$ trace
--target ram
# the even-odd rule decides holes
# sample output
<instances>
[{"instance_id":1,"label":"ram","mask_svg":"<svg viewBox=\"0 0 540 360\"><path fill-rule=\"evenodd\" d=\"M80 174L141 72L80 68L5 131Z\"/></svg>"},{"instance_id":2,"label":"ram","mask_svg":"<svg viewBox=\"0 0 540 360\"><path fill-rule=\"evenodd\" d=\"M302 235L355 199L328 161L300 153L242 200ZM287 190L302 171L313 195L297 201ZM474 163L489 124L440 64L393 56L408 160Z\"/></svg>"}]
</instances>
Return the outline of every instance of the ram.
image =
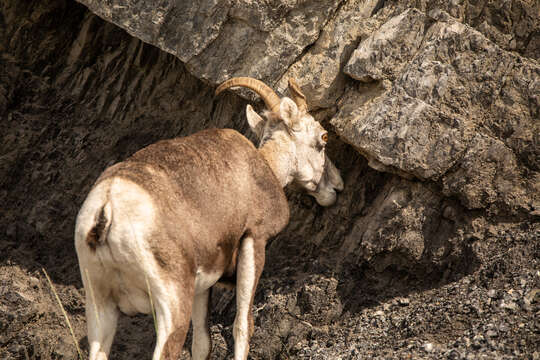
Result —
<instances>
[{"instance_id":1,"label":"ram","mask_svg":"<svg viewBox=\"0 0 540 360\"><path fill-rule=\"evenodd\" d=\"M270 87L253 78L233 78L220 85L216 93L232 87L246 87L258 93L268 108L263 119L248 104L247 121L261 142L258 149L240 133L229 129L205 130L187 137L160 141L137 152L126 160L107 168L93 186L78 214L75 232L75 244L86 295L86 313L91 360L107 358L113 339L119 314L156 313L157 337L153 359L177 359L181 351L191 319L193 327L192 359L206 359L210 357L211 341L207 322L210 291L216 283L226 282L235 284L237 311L233 328L235 359L246 359L253 327L251 308L257 283L264 265L266 241L284 228L289 220L289 208L283 189L288 183L297 183L307 190L321 205L328 206L336 201L336 192L344 187L339 172L324 153L328 135L324 128L308 114L305 97L291 78L289 88L292 98L280 98Z\"/></svg>"}]
</instances>

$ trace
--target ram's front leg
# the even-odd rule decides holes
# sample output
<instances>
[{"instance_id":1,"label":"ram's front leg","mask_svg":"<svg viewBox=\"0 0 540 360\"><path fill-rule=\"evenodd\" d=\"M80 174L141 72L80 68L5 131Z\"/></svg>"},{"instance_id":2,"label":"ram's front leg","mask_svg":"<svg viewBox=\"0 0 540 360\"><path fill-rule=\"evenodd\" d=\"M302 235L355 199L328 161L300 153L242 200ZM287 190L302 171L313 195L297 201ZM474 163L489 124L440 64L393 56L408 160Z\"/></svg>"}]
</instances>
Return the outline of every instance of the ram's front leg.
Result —
<instances>
[{"instance_id":1,"label":"ram's front leg","mask_svg":"<svg viewBox=\"0 0 540 360\"><path fill-rule=\"evenodd\" d=\"M257 284L263 268L265 259L265 242L248 236L243 239L239 249L237 265L237 273L236 296L237 310L233 328L233 335L235 342L235 360L243 360L247 359L249 348L249 341L253 332L253 316L251 310Z\"/></svg>"}]
</instances>

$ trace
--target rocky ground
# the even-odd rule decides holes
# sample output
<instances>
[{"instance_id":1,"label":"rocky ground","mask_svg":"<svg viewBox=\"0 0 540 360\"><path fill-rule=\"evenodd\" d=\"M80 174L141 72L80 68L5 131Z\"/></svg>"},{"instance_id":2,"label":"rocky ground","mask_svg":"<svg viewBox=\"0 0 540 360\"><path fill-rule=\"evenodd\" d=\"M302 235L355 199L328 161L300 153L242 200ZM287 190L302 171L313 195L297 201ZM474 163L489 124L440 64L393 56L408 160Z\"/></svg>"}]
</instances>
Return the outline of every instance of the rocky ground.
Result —
<instances>
[{"instance_id":1,"label":"rocky ground","mask_svg":"<svg viewBox=\"0 0 540 360\"><path fill-rule=\"evenodd\" d=\"M540 227L536 226L524 231L510 227L486 238L489 243L485 257L473 272L447 273L439 283L404 276L394 275L382 289L360 287L346 290L347 285L342 274L332 273L330 269L323 274L308 276L308 284L296 283L296 295L286 295L288 312L272 318L279 333L287 322L299 319L301 324L295 324L296 329L280 339L287 346L277 358L344 359L377 358L433 358L468 359L539 358L539 320L538 316L539 304L538 239ZM269 298L278 298L282 288L275 291ZM274 358L274 354L263 353L261 358ZM487 245L472 243L474 248ZM274 305L271 299L267 306Z\"/></svg>"},{"instance_id":2,"label":"rocky ground","mask_svg":"<svg viewBox=\"0 0 540 360\"><path fill-rule=\"evenodd\" d=\"M186 135L207 127L232 127L249 136L243 111L248 101L260 109L260 104L242 93L213 97L215 85L227 77L241 75L259 77L282 92L288 76L298 77L315 117L331 131L328 153L342 173L346 186L334 207L321 209L309 196L287 189L292 217L289 226L267 245L267 263L255 298L255 330L249 355L254 359L362 359L366 358L457 359L540 359L540 65L539 3L532 1L310 1L264 2L238 1L164 2L149 10L130 0L126 8L113 1L84 0L89 9L71 0L33 1L3 0L0 7L0 359L76 359L78 355L67 324L43 269L47 272L69 318L84 359L87 354L84 296L72 240L75 215L95 178L108 165L159 139ZM152 316L122 317L110 359L150 359L155 339ZM212 331L214 359L231 359L234 292L215 289L212 298ZM190 358L187 344L182 358Z\"/></svg>"},{"instance_id":3,"label":"rocky ground","mask_svg":"<svg viewBox=\"0 0 540 360\"><path fill-rule=\"evenodd\" d=\"M537 223L517 226L509 225L503 230L488 234L483 241L472 241L470 245L473 253L483 253L484 257L476 260L472 271L455 268L446 272L436 281L401 272L390 272L382 276L365 267L336 272L332 261L312 263L310 256L301 261L290 261L301 251L302 243L291 244L291 250L267 266L259 287L254 308L256 315L256 328L252 343L251 359L362 359L366 358L463 359L538 359L540 355L540 259L540 227ZM6 261L0 269L0 287L3 296L0 302L1 349L2 359L38 359L77 358L77 353L64 319L51 289L37 263L29 259L24 260L25 250L18 249L10 251L18 261ZM152 317L140 316L122 319L112 352L111 359L150 358L154 341ZM234 316L234 292L218 290L213 293L212 332L215 359L227 359L232 357L232 323ZM56 290L68 314L83 353L87 352L82 290L80 284L68 285L56 283ZM182 358L190 359L187 348ZM28 256L36 256L33 252L27 251ZM322 249L310 249L315 253Z\"/></svg>"}]
</instances>

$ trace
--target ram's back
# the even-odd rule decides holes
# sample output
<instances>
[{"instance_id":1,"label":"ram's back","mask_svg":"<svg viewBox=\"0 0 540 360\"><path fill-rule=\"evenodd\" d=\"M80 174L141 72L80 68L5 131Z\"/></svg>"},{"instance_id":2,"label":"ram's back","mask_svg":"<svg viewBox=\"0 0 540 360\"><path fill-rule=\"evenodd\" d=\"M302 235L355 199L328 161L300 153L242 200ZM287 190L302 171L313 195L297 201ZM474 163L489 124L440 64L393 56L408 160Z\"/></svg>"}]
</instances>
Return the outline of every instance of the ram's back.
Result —
<instances>
[{"instance_id":1,"label":"ram's back","mask_svg":"<svg viewBox=\"0 0 540 360\"><path fill-rule=\"evenodd\" d=\"M198 269L223 268L223 277L234 273L236 251L240 240L245 234L265 240L281 231L287 224L289 217L289 208L283 190L268 164L250 141L236 131L227 129L208 129L187 137L161 141L142 149L126 160L110 167L102 174L94 187L108 187L112 205L112 222L121 219L123 224L129 221L120 212L129 213L135 224L129 225L139 233L146 232L143 240L159 265L173 273L184 271L188 268L198 271ZM127 195L131 184L144 192L150 200L129 204L135 196ZM151 217L151 223L145 228L144 222ZM152 203L148 210L143 203Z\"/></svg>"}]
</instances>

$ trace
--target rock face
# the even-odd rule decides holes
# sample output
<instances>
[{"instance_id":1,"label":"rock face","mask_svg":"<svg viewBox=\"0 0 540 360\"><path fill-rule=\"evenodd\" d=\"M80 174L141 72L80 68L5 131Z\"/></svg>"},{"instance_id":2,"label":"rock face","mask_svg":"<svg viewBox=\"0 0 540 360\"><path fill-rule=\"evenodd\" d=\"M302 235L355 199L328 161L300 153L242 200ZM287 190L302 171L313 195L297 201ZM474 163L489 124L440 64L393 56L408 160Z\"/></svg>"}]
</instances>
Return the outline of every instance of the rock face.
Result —
<instances>
[{"instance_id":1,"label":"rock face","mask_svg":"<svg viewBox=\"0 0 540 360\"><path fill-rule=\"evenodd\" d=\"M296 77L307 96L312 114L332 132L328 151L347 183L335 206L323 210L309 196L287 189L292 217L289 226L268 245L266 266L255 301L256 321L250 356L259 359L292 358L333 359L381 357L447 358L536 358L540 352L538 323L540 182L540 34L538 2L525 0L499 1L380 0L318 1L163 1L159 2L82 0L88 8L69 0L27 1L5 0L0 6L0 169L0 252L4 255L0 263L0 359L78 357L61 312L40 268L48 270L71 321L83 353L87 352L83 291L72 239L75 216L92 183L107 166L160 139L186 135L208 127L232 127L250 137L245 121L244 106L254 100L248 92L228 93L215 99L214 87L231 76L250 76L262 79L282 93L290 76ZM113 348L113 359L150 358L153 346L151 317L122 318ZM231 357L235 293L215 290L212 302L212 333L215 359Z\"/></svg>"},{"instance_id":2,"label":"rock face","mask_svg":"<svg viewBox=\"0 0 540 360\"><path fill-rule=\"evenodd\" d=\"M284 89L288 76L300 78L313 107L330 108L341 95L338 114L331 120L338 135L367 157L375 169L437 182L443 187L445 196L457 196L468 209L488 208L491 212L532 213L540 212L539 185L539 119L540 69L538 62L537 33L527 29L527 24L538 30L538 17L534 16L534 6L517 1L515 7L497 6L486 1L486 19L475 28L459 21L462 17L478 25L478 8L453 2L445 6L436 2L420 2L410 9L401 4L386 7L372 18L383 2L372 1L330 2L311 1L261 5L257 2L243 1L167 2L161 6L150 8L139 2L118 3L82 0L88 7L102 17L124 28L130 33L175 55L185 63L192 74L215 85L232 76L254 76ZM380 82L385 91L367 104L354 90L344 91L344 73L361 82ZM517 39L528 38L524 51L531 59L509 51L517 47ZM516 19L512 25L494 21L493 17ZM497 25L515 38L510 42L497 30ZM360 43L351 57L350 52L359 39ZM530 176L520 177L525 171Z\"/></svg>"},{"instance_id":3,"label":"rock face","mask_svg":"<svg viewBox=\"0 0 540 360\"><path fill-rule=\"evenodd\" d=\"M511 212L536 212L540 207L538 186L540 125L540 67L536 62L503 50L475 30L440 11L433 11L427 15L415 9L410 9L392 18L360 43L343 70L353 78L360 81L386 81L387 91L368 104L358 103L358 97L353 94L346 97L345 105L332 120L341 136L367 156L377 169L409 174L424 180L428 179L440 183L446 196L458 196L469 209L487 208L496 203L492 210L507 209ZM531 177L520 177L526 171Z\"/></svg>"},{"instance_id":4,"label":"rock face","mask_svg":"<svg viewBox=\"0 0 540 360\"><path fill-rule=\"evenodd\" d=\"M198 2L181 1L177 2L164 2L158 6L145 4L139 1L111 1L105 6L99 1L84 2L92 11L107 20L111 21L125 29L131 34L176 56L185 63L190 70L214 85L238 74L247 74L273 83L288 68L307 46L313 43L328 19L338 6L339 1L272 1L263 3L245 0L237 1L213 0Z\"/></svg>"}]
</instances>

